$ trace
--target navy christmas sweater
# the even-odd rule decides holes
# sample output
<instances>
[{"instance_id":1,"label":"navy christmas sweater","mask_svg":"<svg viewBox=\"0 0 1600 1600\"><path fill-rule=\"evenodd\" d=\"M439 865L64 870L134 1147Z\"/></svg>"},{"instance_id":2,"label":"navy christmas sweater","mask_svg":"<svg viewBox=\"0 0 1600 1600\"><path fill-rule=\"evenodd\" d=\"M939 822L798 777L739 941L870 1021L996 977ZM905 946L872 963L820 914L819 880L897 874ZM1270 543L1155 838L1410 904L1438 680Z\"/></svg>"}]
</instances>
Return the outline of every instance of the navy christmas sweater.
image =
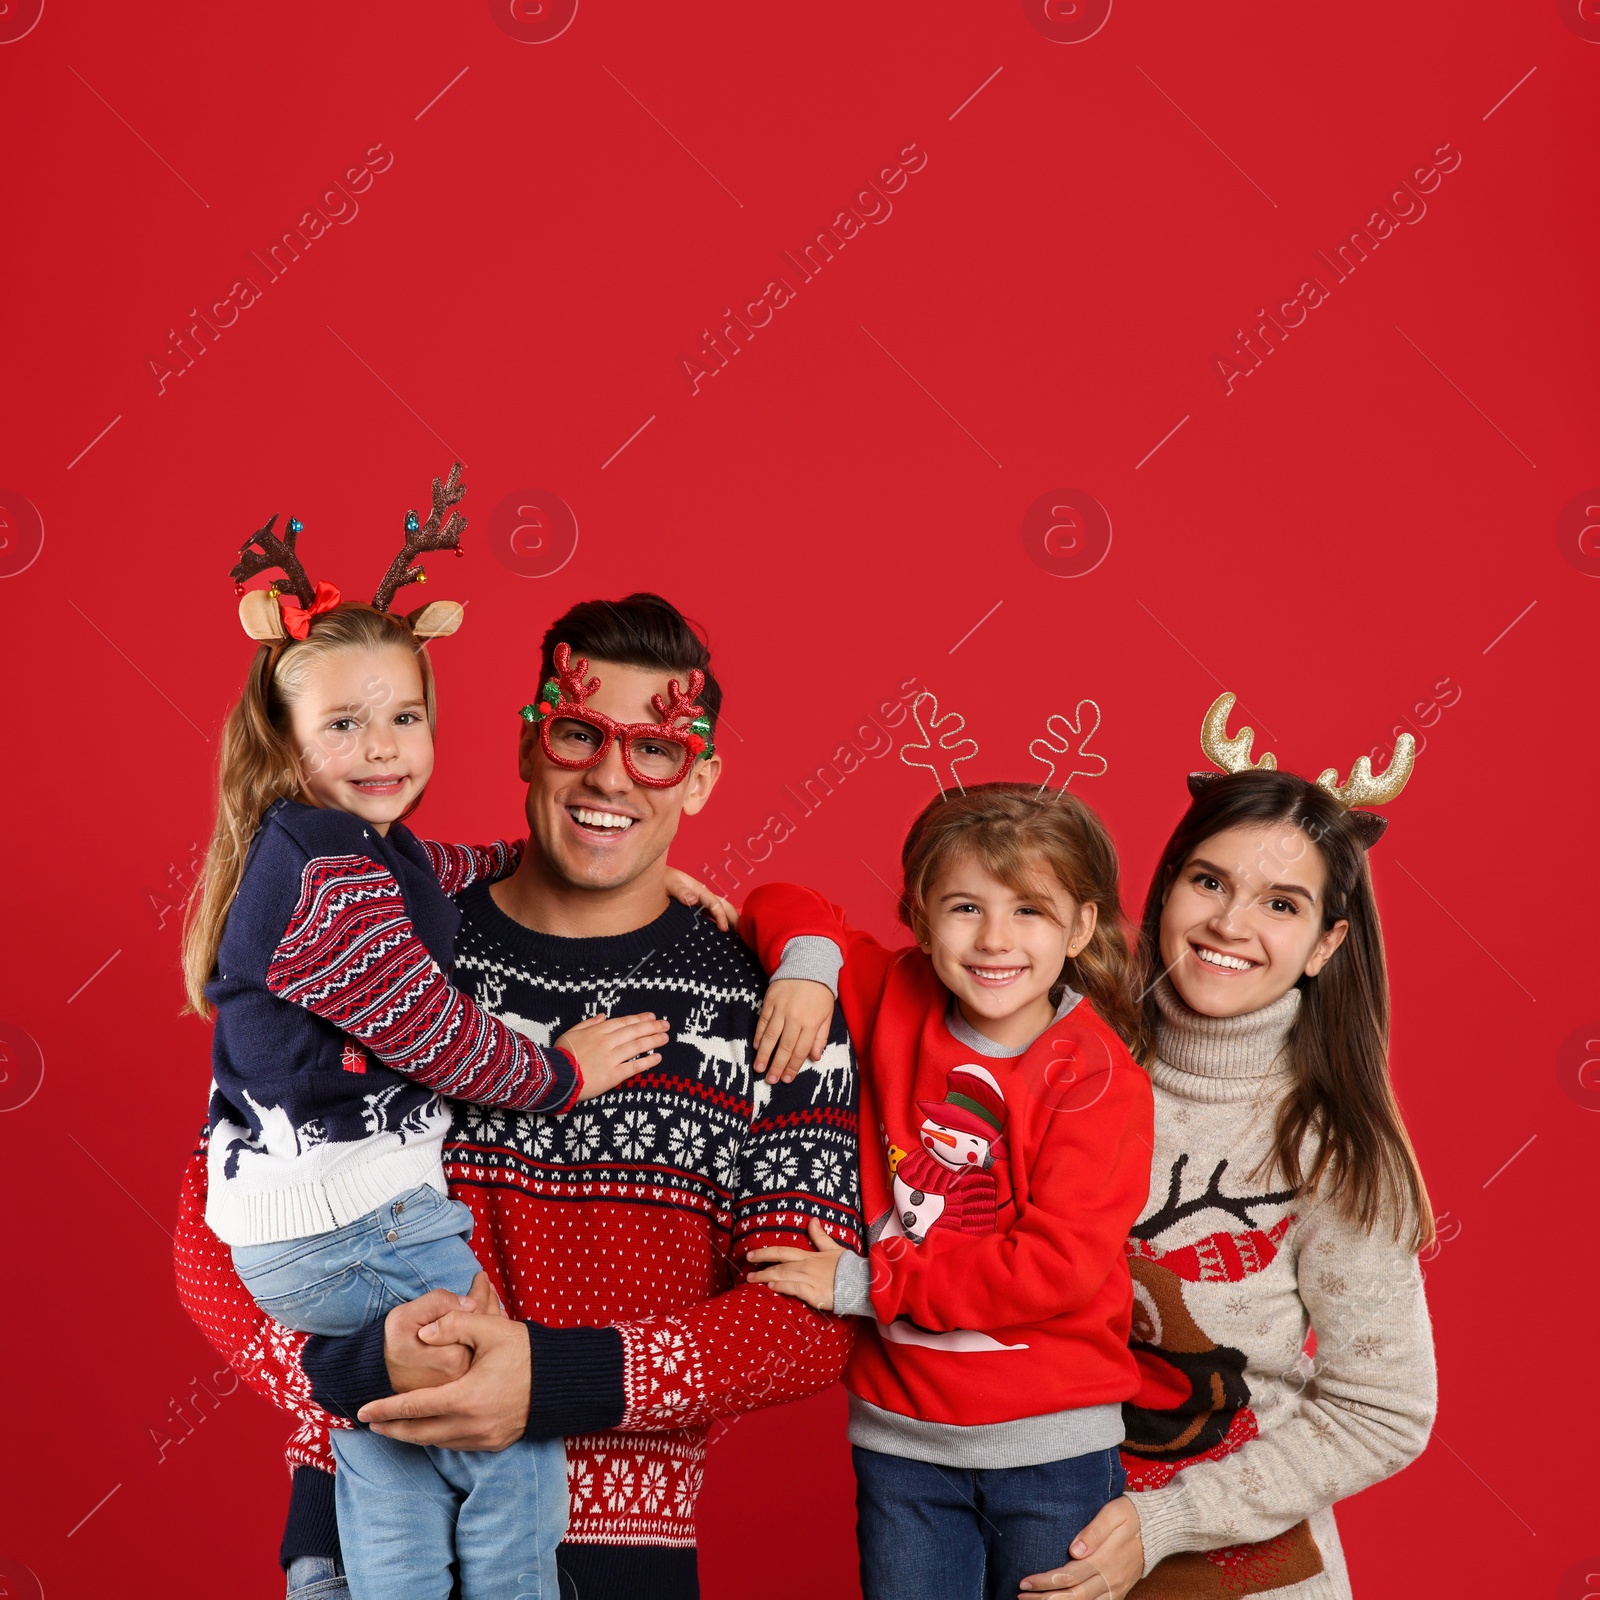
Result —
<instances>
[{"instance_id":1,"label":"navy christmas sweater","mask_svg":"<svg viewBox=\"0 0 1600 1600\"><path fill-rule=\"evenodd\" d=\"M565 1052L541 1047L481 1010L446 977L461 916L448 895L513 869L517 846L461 847L420 841L398 822L385 836L353 814L280 800L270 807L255 835L206 994L216 1008L206 1221L230 1245L280 1242L332 1231L423 1182L445 1191L440 1150L452 1116L438 1096L535 1112L566 1111L582 1087L577 1065Z\"/></svg>"}]
</instances>

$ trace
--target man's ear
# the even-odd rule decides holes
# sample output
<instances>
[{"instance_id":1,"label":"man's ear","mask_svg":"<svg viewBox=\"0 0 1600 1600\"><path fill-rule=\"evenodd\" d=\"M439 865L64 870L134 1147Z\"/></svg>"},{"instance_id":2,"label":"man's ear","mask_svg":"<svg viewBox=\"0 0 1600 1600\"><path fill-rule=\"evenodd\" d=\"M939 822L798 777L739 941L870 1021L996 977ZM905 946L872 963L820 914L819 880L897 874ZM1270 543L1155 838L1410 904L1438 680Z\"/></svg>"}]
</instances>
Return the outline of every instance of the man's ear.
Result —
<instances>
[{"instance_id":1,"label":"man's ear","mask_svg":"<svg viewBox=\"0 0 1600 1600\"><path fill-rule=\"evenodd\" d=\"M538 725L522 722L518 745L518 764L519 776L523 782L531 782L534 774L534 755L538 748Z\"/></svg>"},{"instance_id":2,"label":"man's ear","mask_svg":"<svg viewBox=\"0 0 1600 1600\"><path fill-rule=\"evenodd\" d=\"M702 760L697 760L686 782L686 792L681 814L691 816L697 814L707 802L721 772L721 758L719 754L714 754Z\"/></svg>"}]
</instances>

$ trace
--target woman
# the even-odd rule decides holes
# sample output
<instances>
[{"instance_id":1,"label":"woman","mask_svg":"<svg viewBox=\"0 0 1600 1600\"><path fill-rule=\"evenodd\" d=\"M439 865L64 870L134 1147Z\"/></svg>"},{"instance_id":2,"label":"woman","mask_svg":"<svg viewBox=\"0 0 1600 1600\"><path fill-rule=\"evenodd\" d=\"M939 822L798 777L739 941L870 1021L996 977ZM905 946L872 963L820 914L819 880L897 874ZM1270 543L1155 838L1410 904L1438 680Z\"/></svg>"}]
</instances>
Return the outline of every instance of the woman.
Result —
<instances>
[{"instance_id":1,"label":"woman","mask_svg":"<svg viewBox=\"0 0 1600 1600\"><path fill-rule=\"evenodd\" d=\"M1148 895L1141 932L1155 979L1147 994L1157 1126L1149 1201L1128 1242L1137 1300L1131 1343L1142 1368L1141 1394L1125 1410L1129 1493L1107 1505L1072 1545L1068 1565L1023 1581L1023 1594L1053 1591L1139 1600L1267 1593L1275 1600L1348 1600L1351 1590L1331 1506L1402 1468L1424 1448L1437 1402L1431 1332L1416 1255L1433 1237L1432 1209L1388 1079L1388 978L1366 856L1385 820L1350 803L1393 799L1410 771L1411 749L1402 749L1379 781L1362 760L1346 786L1327 773L1317 784L1249 761L1250 731L1224 738L1231 694L1213 705L1201 743L1228 773L1191 776L1192 804L1165 849Z\"/></svg>"}]
</instances>

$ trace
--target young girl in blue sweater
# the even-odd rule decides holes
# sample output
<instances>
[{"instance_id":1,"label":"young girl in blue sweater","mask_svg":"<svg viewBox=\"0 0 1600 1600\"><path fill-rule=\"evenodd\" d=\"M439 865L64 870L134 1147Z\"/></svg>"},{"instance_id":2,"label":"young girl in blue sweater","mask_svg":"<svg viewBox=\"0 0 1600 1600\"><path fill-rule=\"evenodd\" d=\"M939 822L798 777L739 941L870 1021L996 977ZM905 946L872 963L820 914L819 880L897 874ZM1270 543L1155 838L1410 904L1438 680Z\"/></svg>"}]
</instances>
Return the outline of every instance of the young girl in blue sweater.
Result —
<instances>
[{"instance_id":1,"label":"young girl in blue sweater","mask_svg":"<svg viewBox=\"0 0 1600 1600\"><path fill-rule=\"evenodd\" d=\"M521 844L472 848L419 841L401 821L417 806L433 769L434 685L423 639L459 624L460 607L433 605L405 620L375 606L342 604L335 589L307 582L291 547L270 541L304 605L278 604L275 589L246 595L240 616L262 642L223 734L216 829L184 942L189 1008L215 1019L207 1216L258 1304L284 1325L315 1334L348 1335L436 1287L467 1295L480 1275L468 1209L448 1198L440 1151L452 1117L441 1096L556 1115L659 1063L668 1026L653 1015L590 1018L544 1043L512 1031L449 983L458 912L448 896L515 867ZM355 1427L334 1432L340 1541L353 1600L446 1600L458 1576L463 1600L556 1600L555 1554L568 1517L562 1442L520 1441L501 1453L459 1452L404 1444Z\"/></svg>"}]
</instances>

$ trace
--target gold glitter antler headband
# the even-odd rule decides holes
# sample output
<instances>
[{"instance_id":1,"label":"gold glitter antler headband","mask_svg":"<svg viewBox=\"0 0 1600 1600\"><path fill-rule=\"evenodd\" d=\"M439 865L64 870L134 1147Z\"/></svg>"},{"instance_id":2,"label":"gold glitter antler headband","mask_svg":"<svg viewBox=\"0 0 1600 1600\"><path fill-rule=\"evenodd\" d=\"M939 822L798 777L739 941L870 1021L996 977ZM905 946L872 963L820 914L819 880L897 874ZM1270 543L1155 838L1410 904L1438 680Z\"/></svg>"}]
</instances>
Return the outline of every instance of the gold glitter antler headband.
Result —
<instances>
[{"instance_id":1,"label":"gold glitter antler headband","mask_svg":"<svg viewBox=\"0 0 1600 1600\"><path fill-rule=\"evenodd\" d=\"M1370 849L1387 827L1387 819L1357 806L1384 805L1398 797L1413 772L1415 757L1415 738L1408 732L1397 737L1391 758L1382 774L1374 777L1369 756L1356 757L1347 782L1339 784L1337 768L1328 768L1317 777L1316 785L1340 803L1358 826L1364 848ZM1250 759L1254 730L1247 725L1231 738L1227 735L1227 722L1236 702L1235 694L1223 693L1210 706L1202 723L1201 744L1204 754L1227 775L1252 770L1276 770L1276 756L1265 752L1257 762ZM1189 774L1190 794L1197 796L1220 774L1214 773Z\"/></svg>"},{"instance_id":2,"label":"gold glitter antler headband","mask_svg":"<svg viewBox=\"0 0 1600 1600\"><path fill-rule=\"evenodd\" d=\"M1203 720L1200 740L1203 754L1224 772L1230 774L1252 769L1273 770L1277 767L1276 756L1270 752L1262 755L1259 761L1251 761L1251 748L1255 730L1246 725L1235 737L1229 738L1226 733L1227 722L1236 702L1235 694L1227 691L1214 701Z\"/></svg>"}]
</instances>

